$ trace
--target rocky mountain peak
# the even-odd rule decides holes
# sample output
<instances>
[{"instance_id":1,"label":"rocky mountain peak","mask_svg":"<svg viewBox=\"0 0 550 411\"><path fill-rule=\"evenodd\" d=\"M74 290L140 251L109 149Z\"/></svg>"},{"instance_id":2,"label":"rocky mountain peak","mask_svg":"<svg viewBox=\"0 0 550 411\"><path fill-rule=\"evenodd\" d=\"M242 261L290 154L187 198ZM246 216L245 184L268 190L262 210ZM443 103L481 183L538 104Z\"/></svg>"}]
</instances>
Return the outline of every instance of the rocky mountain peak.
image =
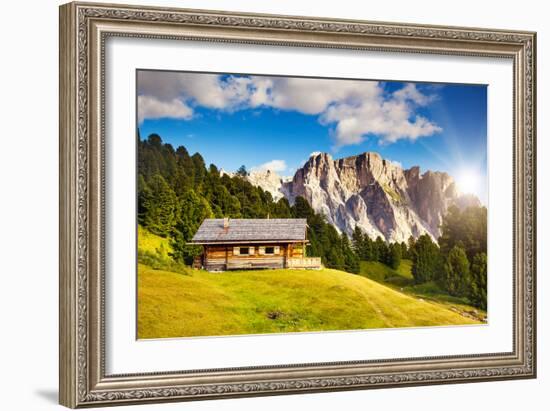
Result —
<instances>
[{"instance_id":1,"label":"rocky mountain peak","mask_svg":"<svg viewBox=\"0 0 550 411\"><path fill-rule=\"evenodd\" d=\"M285 196L292 204L298 195L304 197L316 212L324 214L329 222L337 227L339 231L351 234L357 226L373 238L380 236L388 241L406 241L410 236L417 237L425 233L436 239L440 236L440 226L443 216L451 205L456 205L462 208L471 205L480 205L479 199L472 195L460 195L452 177L446 173L428 170L422 174L418 165L405 170L398 164L382 158L377 152L366 152L359 155L336 159L327 153L314 153L289 181L285 181L276 173L269 171L251 173L248 177L250 182L270 192L276 200Z\"/></svg>"},{"instance_id":2,"label":"rocky mountain peak","mask_svg":"<svg viewBox=\"0 0 550 411\"><path fill-rule=\"evenodd\" d=\"M277 201L285 196L284 195L281 190L283 182L283 178L276 173L276 172L269 169L264 170L255 170L251 171L247 177L248 181L257 186L261 187L265 191L269 191L275 201Z\"/></svg>"}]
</instances>

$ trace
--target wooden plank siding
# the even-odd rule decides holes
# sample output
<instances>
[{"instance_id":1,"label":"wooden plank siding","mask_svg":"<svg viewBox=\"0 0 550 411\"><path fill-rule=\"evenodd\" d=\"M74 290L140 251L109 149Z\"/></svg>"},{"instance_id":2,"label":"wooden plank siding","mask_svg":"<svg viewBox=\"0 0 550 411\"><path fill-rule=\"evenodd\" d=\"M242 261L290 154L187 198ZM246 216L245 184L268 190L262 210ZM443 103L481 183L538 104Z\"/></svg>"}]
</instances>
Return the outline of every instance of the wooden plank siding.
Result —
<instances>
[{"instance_id":1,"label":"wooden plank siding","mask_svg":"<svg viewBox=\"0 0 550 411\"><path fill-rule=\"evenodd\" d=\"M287 260L286 264L286 268L307 269L307 268L318 269L322 268L321 257L306 257L304 258L291 258Z\"/></svg>"},{"instance_id":2,"label":"wooden plank siding","mask_svg":"<svg viewBox=\"0 0 550 411\"><path fill-rule=\"evenodd\" d=\"M264 244L248 244L204 245L203 262L204 268L209 271L217 271L237 269L272 268L284 268L288 266L288 262L292 259L303 259L304 255L304 248L303 244L296 244L266 243ZM273 247L276 252L271 254L260 253L260 247L264 250L268 247ZM234 253L244 247L249 250L249 254Z\"/></svg>"}]
</instances>

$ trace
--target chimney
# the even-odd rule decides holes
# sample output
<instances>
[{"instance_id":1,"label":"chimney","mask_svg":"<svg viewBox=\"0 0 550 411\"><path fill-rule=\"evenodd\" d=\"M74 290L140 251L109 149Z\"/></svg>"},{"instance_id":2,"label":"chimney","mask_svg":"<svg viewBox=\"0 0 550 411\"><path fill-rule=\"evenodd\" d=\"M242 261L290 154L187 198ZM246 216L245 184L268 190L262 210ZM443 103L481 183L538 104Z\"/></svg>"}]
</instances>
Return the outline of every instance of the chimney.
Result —
<instances>
[{"instance_id":1,"label":"chimney","mask_svg":"<svg viewBox=\"0 0 550 411\"><path fill-rule=\"evenodd\" d=\"M229 218L227 217L226 216L223 220L223 228L226 229L229 227Z\"/></svg>"}]
</instances>

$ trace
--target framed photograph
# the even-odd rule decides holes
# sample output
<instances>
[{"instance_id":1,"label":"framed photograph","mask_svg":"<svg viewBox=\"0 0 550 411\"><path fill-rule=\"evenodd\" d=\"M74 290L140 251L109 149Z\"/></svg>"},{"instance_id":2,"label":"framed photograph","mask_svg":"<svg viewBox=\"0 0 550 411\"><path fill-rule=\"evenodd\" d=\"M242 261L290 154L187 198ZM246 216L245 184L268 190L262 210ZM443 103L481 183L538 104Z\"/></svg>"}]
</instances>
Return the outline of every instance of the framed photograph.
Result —
<instances>
[{"instance_id":1,"label":"framed photograph","mask_svg":"<svg viewBox=\"0 0 550 411\"><path fill-rule=\"evenodd\" d=\"M137 403L532 378L536 376L535 210L536 130L536 33L511 31L84 3L70 3L60 7L60 403L71 408Z\"/></svg>"}]
</instances>

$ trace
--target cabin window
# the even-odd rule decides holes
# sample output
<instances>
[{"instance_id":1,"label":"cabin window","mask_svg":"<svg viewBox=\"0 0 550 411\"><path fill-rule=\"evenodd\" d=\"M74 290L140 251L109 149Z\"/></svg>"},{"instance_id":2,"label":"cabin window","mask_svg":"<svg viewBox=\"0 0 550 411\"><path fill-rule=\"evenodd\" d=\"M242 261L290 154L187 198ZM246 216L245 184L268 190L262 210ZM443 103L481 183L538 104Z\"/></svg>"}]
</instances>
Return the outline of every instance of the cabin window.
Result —
<instances>
[{"instance_id":1,"label":"cabin window","mask_svg":"<svg viewBox=\"0 0 550 411\"><path fill-rule=\"evenodd\" d=\"M255 253L255 247L233 247L233 254L234 256L245 255L254 255Z\"/></svg>"},{"instance_id":2,"label":"cabin window","mask_svg":"<svg viewBox=\"0 0 550 411\"><path fill-rule=\"evenodd\" d=\"M274 254L275 252L275 247L271 246L272 247L265 247L265 254Z\"/></svg>"},{"instance_id":3,"label":"cabin window","mask_svg":"<svg viewBox=\"0 0 550 411\"><path fill-rule=\"evenodd\" d=\"M254 255L255 253L255 247L235 247L234 250L234 255Z\"/></svg>"}]
</instances>

